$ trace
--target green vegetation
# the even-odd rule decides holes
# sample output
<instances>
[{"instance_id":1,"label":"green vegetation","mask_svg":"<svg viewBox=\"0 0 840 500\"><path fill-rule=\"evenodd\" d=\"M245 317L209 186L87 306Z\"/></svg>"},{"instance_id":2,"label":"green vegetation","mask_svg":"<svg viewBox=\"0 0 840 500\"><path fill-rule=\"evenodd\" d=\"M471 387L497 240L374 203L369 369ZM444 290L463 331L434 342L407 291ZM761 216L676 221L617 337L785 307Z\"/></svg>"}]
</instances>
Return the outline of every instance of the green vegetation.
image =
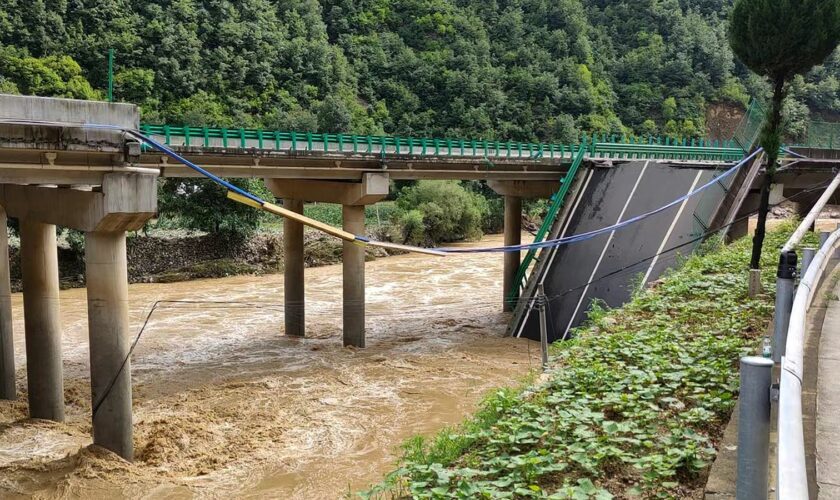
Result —
<instances>
[{"instance_id":1,"label":"green vegetation","mask_svg":"<svg viewBox=\"0 0 840 500\"><path fill-rule=\"evenodd\" d=\"M481 237L484 221L491 213L486 199L477 193L465 189L457 181L421 180L412 186L403 188L397 198L397 204L401 211L398 221L401 242L416 245L430 245L446 241L454 241L462 239L477 239Z\"/></svg>"},{"instance_id":2,"label":"green vegetation","mask_svg":"<svg viewBox=\"0 0 840 500\"><path fill-rule=\"evenodd\" d=\"M733 6L726 0L391 0L55 0L7 0L0 4L0 91L101 100L106 93L108 48L116 51L115 99L139 103L144 121L189 125L446 137L537 142L573 142L581 133L648 134L681 137L707 135L707 114L712 106L743 107L750 96L768 97L772 87L735 60L726 39L726 20ZM248 233L262 222L255 214L245 216L219 192L196 182L167 180L161 190L161 221L201 229ZM811 115L831 118L840 112L840 51L835 51L822 65L792 79L786 103L790 141L801 140ZM420 215L411 206L402 217L409 230L395 235L408 240L454 239L471 234L452 224L455 234L420 234ZM482 231L499 230L503 204L480 183L463 183L465 188L488 198L489 215L483 216ZM173 197L186 193L191 202L180 203Z\"/></svg>"},{"instance_id":3,"label":"green vegetation","mask_svg":"<svg viewBox=\"0 0 840 500\"><path fill-rule=\"evenodd\" d=\"M180 227L208 232L223 233L241 237L248 236L258 229L262 221L266 216L263 212L241 204L232 202L226 198L226 189L206 179L173 179L163 179L159 189L159 208L163 225L171 224L173 219ZM273 196L267 189L261 179L231 179L230 181L235 185L265 199L273 200Z\"/></svg>"},{"instance_id":4,"label":"green vegetation","mask_svg":"<svg viewBox=\"0 0 840 500\"><path fill-rule=\"evenodd\" d=\"M726 41L726 20L732 4L724 0L498 0L240 0L73 0L7 0L0 5L0 90L86 98L103 97L107 84L107 49L116 49L115 98L141 104L146 122L402 135L451 136L523 141L571 141L581 132L705 135L707 107L717 102L742 106L749 95L764 97L771 88L735 61ZM790 101L805 110L799 120L808 120L808 109L818 114L840 112L840 54L836 53L821 67L795 80ZM80 69L63 69L65 57ZM810 14L804 6L796 16Z\"/></svg>"},{"instance_id":5,"label":"green vegetation","mask_svg":"<svg viewBox=\"0 0 840 500\"><path fill-rule=\"evenodd\" d=\"M840 3L834 1L808 0L736 0L730 18L730 44L737 57L753 71L769 79L773 88L771 103L764 126L761 132L760 142L766 154L767 173L762 186L757 229L753 241L753 249L750 265L752 269L758 269L765 232L766 219L769 208L769 195L777 165L778 154L783 135L782 112L787 83L794 75L807 73L816 65L820 64L834 51L840 41Z\"/></svg>"},{"instance_id":6,"label":"green vegetation","mask_svg":"<svg viewBox=\"0 0 840 500\"><path fill-rule=\"evenodd\" d=\"M641 291L624 307L610 311L594 305L587 325L576 330L574 339L552 345L553 363L544 380L523 390L500 390L485 400L477 414L460 427L447 429L430 440L418 437L407 442L401 466L382 484L364 494L370 498L408 495L418 498L509 498L514 497L609 498L613 496L684 497L703 484L704 474L715 455L715 446L737 398L739 357L755 349L772 314L773 298L767 294L749 300L746 288L750 241L743 239L726 248L710 244L656 284L654 288ZM768 249L761 258L767 266L778 258L775 249L781 246L793 227L789 225L768 234ZM772 275L765 275L765 290L772 290Z\"/></svg>"}]
</instances>

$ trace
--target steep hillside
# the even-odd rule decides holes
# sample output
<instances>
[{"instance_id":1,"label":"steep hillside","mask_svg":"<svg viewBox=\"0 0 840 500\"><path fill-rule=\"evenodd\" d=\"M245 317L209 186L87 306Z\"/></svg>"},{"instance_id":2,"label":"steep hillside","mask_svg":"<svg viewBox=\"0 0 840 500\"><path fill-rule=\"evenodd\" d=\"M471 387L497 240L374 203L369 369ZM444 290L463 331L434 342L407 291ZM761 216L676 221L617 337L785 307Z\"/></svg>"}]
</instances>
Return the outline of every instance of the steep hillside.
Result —
<instances>
[{"instance_id":1,"label":"steep hillside","mask_svg":"<svg viewBox=\"0 0 840 500\"><path fill-rule=\"evenodd\" d=\"M377 133L462 136L518 140L568 141L583 131L683 135L704 135L709 104L743 105L749 95L763 95L766 86L734 61L726 39L726 0L236 0L6 0L0 7L0 91L87 98L100 97L107 84L107 50L114 47L117 55L115 94L118 99L141 103L146 121ZM819 115L840 112L840 56L836 52L829 62L795 83L791 104L799 122L808 118L808 106Z\"/></svg>"}]
</instances>

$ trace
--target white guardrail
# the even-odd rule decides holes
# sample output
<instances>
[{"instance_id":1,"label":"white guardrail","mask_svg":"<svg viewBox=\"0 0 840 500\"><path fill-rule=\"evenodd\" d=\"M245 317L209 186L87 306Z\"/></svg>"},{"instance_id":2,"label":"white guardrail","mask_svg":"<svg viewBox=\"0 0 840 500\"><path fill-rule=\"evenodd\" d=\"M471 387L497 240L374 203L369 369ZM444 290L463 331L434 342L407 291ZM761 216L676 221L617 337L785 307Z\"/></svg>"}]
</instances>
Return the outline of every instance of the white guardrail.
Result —
<instances>
[{"instance_id":1,"label":"white guardrail","mask_svg":"<svg viewBox=\"0 0 840 500\"><path fill-rule=\"evenodd\" d=\"M776 284L776 298L774 320L774 340L770 359L749 356L741 359L741 384L738 443L737 490L736 496L739 500L768 498L768 478L772 374L773 363L780 363L777 429L778 433L776 498L783 500L809 500L802 415L802 391L804 347L808 310L831 257L840 246L840 228L832 234L825 234L820 249L806 248L801 262L800 283L796 285L798 257L795 250L817 219L826 204L840 186L840 174L837 174L815 205L781 249Z\"/></svg>"},{"instance_id":2,"label":"white guardrail","mask_svg":"<svg viewBox=\"0 0 840 500\"><path fill-rule=\"evenodd\" d=\"M802 416L802 384L804 368L803 361L807 313L819 284L831 257L840 245L840 230L834 231L815 255L798 286L791 311L786 343L785 353L782 358L778 418L778 457L777 498L786 500L809 499Z\"/></svg>"}]
</instances>

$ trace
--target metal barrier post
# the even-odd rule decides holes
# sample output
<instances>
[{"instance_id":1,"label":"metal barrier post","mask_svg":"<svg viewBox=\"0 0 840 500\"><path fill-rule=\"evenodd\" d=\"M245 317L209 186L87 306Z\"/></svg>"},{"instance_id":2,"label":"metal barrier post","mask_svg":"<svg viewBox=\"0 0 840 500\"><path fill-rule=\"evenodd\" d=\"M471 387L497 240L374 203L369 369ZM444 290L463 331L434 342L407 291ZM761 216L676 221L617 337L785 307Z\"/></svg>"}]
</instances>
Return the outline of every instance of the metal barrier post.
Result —
<instances>
[{"instance_id":1,"label":"metal barrier post","mask_svg":"<svg viewBox=\"0 0 840 500\"><path fill-rule=\"evenodd\" d=\"M799 276L804 276L813 259L815 255L817 250L814 248L808 247L803 249L803 257L801 266L801 270Z\"/></svg>"},{"instance_id":2,"label":"metal barrier post","mask_svg":"<svg viewBox=\"0 0 840 500\"><path fill-rule=\"evenodd\" d=\"M829 237L830 237L831 233L826 231L823 231L819 233L819 247L822 248L825 244Z\"/></svg>"},{"instance_id":3,"label":"metal barrier post","mask_svg":"<svg viewBox=\"0 0 840 500\"><path fill-rule=\"evenodd\" d=\"M762 357L743 357L740 361L740 384L738 432L738 445L736 499L741 500L763 500L768 497L769 443L771 405L770 400L771 381L773 361Z\"/></svg>"},{"instance_id":4,"label":"metal barrier post","mask_svg":"<svg viewBox=\"0 0 840 500\"><path fill-rule=\"evenodd\" d=\"M538 294L537 301L539 306L540 324L540 333L541 355L542 368L544 372L548 365L548 350L547 331L546 308L546 299L544 291L544 287L541 282L538 286Z\"/></svg>"},{"instance_id":5,"label":"metal barrier post","mask_svg":"<svg viewBox=\"0 0 840 500\"><path fill-rule=\"evenodd\" d=\"M797 254L793 251L781 253L779 262L777 276L774 321L774 336L772 360L776 363L780 363L784 354L790 317L795 291L795 278L797 266Z\"/></svg>"}]
</instances>

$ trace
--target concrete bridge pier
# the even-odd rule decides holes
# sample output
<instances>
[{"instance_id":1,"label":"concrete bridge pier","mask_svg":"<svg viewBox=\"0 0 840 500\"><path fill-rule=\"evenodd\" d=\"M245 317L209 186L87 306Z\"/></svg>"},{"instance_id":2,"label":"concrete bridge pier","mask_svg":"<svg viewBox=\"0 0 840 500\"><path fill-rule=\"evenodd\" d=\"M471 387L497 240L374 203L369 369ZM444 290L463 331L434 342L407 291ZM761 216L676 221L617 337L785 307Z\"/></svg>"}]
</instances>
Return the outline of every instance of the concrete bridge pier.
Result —
<instances>
[{"instance_id":1,"label":"concrete bridge pier","mask_svg":"<svg viewBox=\"0 0 840 500\"><path fill-rule=\"evenodd\" d=\"M0 206L0 399L11 400L16 399L15 361L14 356L13 331L13 324L11 312L10 269L9 263L7 219L5 210Z\"/></svg>"},{"instance_id":2,"label":"concrete bridge pier","mask_svg":"<svg viewBox=\"0 0 840 500\"><path fill-rule=\"evenodd\" d=\"M344 241L342 258L343 272L343 342L345 346L365 348L365 248L360 244ZM365 205L343 205L342 209L343 225L344 230L353 234L365 235Z\"/></svg>"},{"instance_id":3,"label":"concrete bridge pier","mask_svg":"<svg viewBox=\"0 0 840 500\"><path fill-rule=\"evenodd\" d=\"M285 332L286 336L305 337L305 297L304 274L304 225L291 219L284 219L284 302ZM303 214L303 200L285 199L283 203L284 207L299 214Z\"/></svg>"},{"instance_id":4,"label":"concrete bridge pier","mask_svg":"<svg viewBox=\"0 0 840 500\"><path fill-rule=\"evenodd\" d=\"M55 225L23 216L20 221L21 256L22 279L24 291L23 295L29 412L29 417L64 422L64 398L59 293L58 263Z\"/></svg>"},{"instance_id":5,"label":"concrete bridge pier","mask_svg":"<svg viewBox=\"0 0 840 500\"><path fill-rule=\"evenodd\" d=\"M21 220L21 252L30 415L34 417L61 421L64 417L56 230L56 225L84 231L86 236L86 268L91 375L91 397L93 413L93 442L117 453L127 460L133 459L130 363L128 357L130 345L125 231L139 229L156 211L156 175L135 173L110 173L103 175L101 187L89 190L21 185L0 185L0 203L10 215Z\"/></svg>"},{"instance_id":6,"label":"concrete bridge pier","mask_svg":"<svg viewBox=\"0 0 840 500\"><path fill-rule=\"evenodd\" d=\"M298 179L266 179L266 184L275 196L283 199L286 206L294 206L295 200L342 204L343 229L354 234L365 235L364 206L377 202L387 196L389 188L389 176L385 173L364 173L359 182ZM350 242L344 242L342 259L343 271L343 341L345 346L365 347L365 254L363 246ZM290 311L301 320L301 333L305 306L303 294L303 240L301 227L300 238L296 235L285 241L287 259L293 258L294 262L286 261L285 303L287 335L290 322L294 324L294 317L289 319ZM284 230L290 227L284 224ZM289 271L290 262L293 270ZM291 220L283 223L290 224Z\"/></svg>"},{"instance_id":7,"label":"concrete bridge pier","mask_svg":"<svg viewBox=\"0 0 840 500\"><path fill-rule=\"evenodd\" d=\"M504 246L513 246L521 244L522 216L522 197L505 195L504 200ZM503 298L503 311L510 312L514 309L519 295L518 284L515 283L515 278L521 263L521 252L517 251L504 253Z\"/></svg>"},{"instance_id":8,"label":"concrete bridge pier","mask_svg":"<svg viewBox=\"0 0 840 500\"><path fill-rule=\"evenodd\" d=\"M504 197L504 246L521 245L522 217L522 200L526 198L550 198L559 188L559 183L550 181L502 181L490 180L487 185L493 190ZM512 297L511 293L518 284L514 281L521 263L521 252L505 252L504 256L503 279L503 311L508 312L513 311L518 300L518 290Z\"/></svg>"},{"instance_id":9,"label":"concrete bridge pier","mask_svg":"<svg viewBox=\"0 0 840 500\"><path fill-rule=\"evenodd\" d=\"M128 286L125 231L107 232L92 231L85 234L85 254L91 372L91 390L94 443L111 450L129 460L133 457L132 426L132 393L129 352L131 342L128 317Z\"/></svg>"}]
</instances>

